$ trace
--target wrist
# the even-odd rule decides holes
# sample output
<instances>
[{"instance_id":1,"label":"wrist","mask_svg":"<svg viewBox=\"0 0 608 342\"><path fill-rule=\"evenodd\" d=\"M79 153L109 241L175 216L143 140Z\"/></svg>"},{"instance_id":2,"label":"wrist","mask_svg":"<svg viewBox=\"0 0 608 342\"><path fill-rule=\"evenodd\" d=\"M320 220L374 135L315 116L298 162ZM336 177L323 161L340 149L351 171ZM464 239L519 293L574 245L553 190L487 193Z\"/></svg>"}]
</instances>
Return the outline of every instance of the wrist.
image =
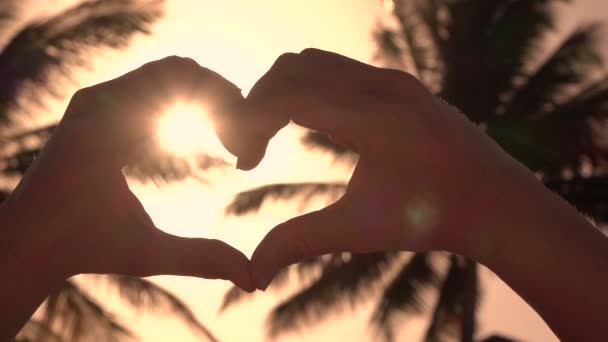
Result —
<instances>
[{"instance_id":1,"label":"wrist","mask_svg":"<svg viewBox=\"0 0 608 342\"><path fill-rule=\"evenodd\" d=\"M19 207L10 197L0 205L0 224L2 228L0 232L0 269L5 274L9 274L24 281L35 274L36 280L43 286L54 286L72 275L67 268L67 264L62 257L64 251L58 244L58 239L51 229L42 229L30 219L20 213Z\"/></svg>"},{"instance_id":2,"label":"wrist","mask_svg":"<svg viewBox=\"0 0 608 342\"><path fill-rule=\"evenodd\" d=\"M531 235L544 234L538 230L544 228L539 220L545 213L539 213L539 203L547 203L547 197L555 197L534 174L521 164L507 155L507 160L498 169L488 173L493 176L480 177L479 191L482 195L477 199L478 203L475 216L468 228L469 233L464 236L455 252L473 259L482 264L489 266L503 259L511 257L512 249L524 248L525 243L532 243L537 241L539 237Z\"/></svg>"}]
</instances>

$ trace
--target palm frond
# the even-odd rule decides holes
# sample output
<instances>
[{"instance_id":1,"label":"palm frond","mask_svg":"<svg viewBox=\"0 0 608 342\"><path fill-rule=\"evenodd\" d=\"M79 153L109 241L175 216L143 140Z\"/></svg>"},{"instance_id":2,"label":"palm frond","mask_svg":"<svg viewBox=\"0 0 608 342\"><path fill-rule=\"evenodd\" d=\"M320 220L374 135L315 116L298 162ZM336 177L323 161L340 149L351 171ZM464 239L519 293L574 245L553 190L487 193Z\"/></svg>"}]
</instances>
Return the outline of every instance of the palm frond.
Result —
<instances>
[{"instance_id":1,"label":"palm frond","mask_svg":"<svg viewBox=\"0 0 608 342\"><path fill-rule=\"evenodd\" d=\"M394 331L397 324L394 320L398 314L421 314L423 310L423 301L421 297L422 292L425 288L436 285L439 278L431 263L430 257L430 253L422 252L424 253L415 253L396 276L391 281L385 289L372 315L372 322L381 332L387 341L394 341Z\"/></svg>"},{"instance_id":2,"label":"palm frond","mask_svg":"<svg viewBox=\"0 0 608 342\"><path fill-rule=\"evenodd\" d=\"M395 252L377 252L366 254L352 254L350 258L345 259L342 255L334 255L324 268L319 279L275 307L270 315L268 323L268 333L271 337L275 337L283 333L299 329L303 326L315 323L325 318L333 311L340 309L345 305L353 307L359 302L366 300L372 289L381 282L383 273L391 264L399 254Z\"/></svg>"},{"instance_id":3,"label":"palm frond","mask_svg":"<svg viewBox=\"0 0 608 342\"><path fill-rule=\"evenodd\" d=\"M431 321L426 333L425 341L442 341L447 338L453 336L460 336L461 341L472 341L474 331L475 317L475 308L478 298L477 273L476 264L469 260L451 254L449 270L444 280L440 290L439 298L436 304Z\"/></svg>"},{"instance_id":4,"label":"palm frond","mask_svg":"<svg viewBox=\"0 0 608 342\"><path fill-rule=\"evenodd\" d=\"M148 280L142 278L113 274L111 275L99 276L111 286L114 287L119 296L127 303L135 309L139 311L156 312L168 313L180 319L188 325L194 331L204 336L210 341L219 341L210 330L197 319L195 315L185 303L169 291L154 283Z\"/></svg>"},{"instance_id":5,"label":"palm frond","mask_svg":"<svg viewBox=\"0 0 608 342\"><path fill-rule=\"evenodd\" d=\"M564 117L573 120L577 120L582 118L586 118L590 116L604 116L607 114L606 105L608 102L608 76L603 76L581 88L569 97L562 101L556 103L552 111L544 113L548 117Z\"/></svg>"},{"instance_id":6,"label":"palm frond","mask_svg":"<svg viewBox=\"0 0 608 342\"><path fill-rule=\"evenodd\" d=\"M301 139L301 143L308 148L318 150L325 152L329 152L337 159L347 159L351 161L356 161L356 154L352 151L347 148L336 143L326 134L324 133L313 131L308 131Z\"/></svg>"},{"instance_id":7,"label":"palm frond","mask_svg":"<svg viewBox=\"0 0 608 342\"><path fill-rule=\"evenodd\" d=\"M476 330L476 325L477 307L480 297L478 266L474 261L467 259L465 262L465 267L466 277L464 285L465 289L463 292L463 309L461 327L461 341L466 342L473 342Z\"/></svg>"},{"instance_id":8,"label":"palm frond","mask_svg":"<svg viewBox=\"0 0 608 342\"><path fill-rule=\"evenodd\" d=\"M0 2L0 31L3 31L11 21L15 18L17 13L16 4L15 2L7 1L4 1Z\"/></svg>"},{"instance_id":9,"label":"palm frond","mask_svg":"<svg viewBox=\"0 0 608 342\"><path fill-rule=\"evenodd\" d=\"M605 163L608 159L608 137L605 130L601 125L608 117L608 77L604 77L580 89L566 100L556 104L552 111L544 114L538 118L536 125L544 127L545 135L550 138L549 144L561 152L564 160L564 166L575 166L583 155L591 159L594 164ZM569 139L562 139L565 137L572 137Z\"/></svg>"},{"instance_id":10,"label":"palm frond","mask_svg":"<svg viewBox=\"0 0 608 342\"><path fill-rule=\"evenodd\" d=\"M375 42L378 48L373 58L377 61L381 62L384 66L399 69L406 69L404 61L404 56L406 52L400 43L398 33L391 29L381 26L374 31L373 36Z\"/></svg>"},{"instance_id":11,"label":"palm frond","mask_svg":"<svg viewBox=\"0 0 608 342\"><path fill-rule=\"evenodd\" d=\"M39 104L41 98L39 90L44 89L51 95L59 96L60 88L51 86L50 72L54 71L71 80L69 67L86 65L89 59L85 56L84 51L96 51L100 48L123 48L134 33L149 33L149 26L160 17L163 0L89 0L58 14L57 16L29 24L11 38L0 54L0 80L0 120L5 123L9 121L9 114L18 104L19 95L27 95L29 101Z\"/></svg>"},{"instance_id":12,"label":"palm frond","mask_svg":"<svg viewBox=\"0 0 608 342\"><path fill-rule=\"evenodd\" d=\"M507 105L505 115L534 116L546 111L561 98L567 95L568 87L584 84L598 67L602 65L602 58L596 46L598 40L599 24L592 24L578 28L572 32L543 64L531 74L526 77L521 87L517 88L511 100Z\"/></svg>"},{"instance_id":13,"label":"palm frond","mask_svg":"<svg viewBox=\"0 0 608 342\"><path fill-rule=\"evenodd\" d=\"M552 139L554 135L552 130L546 125L531 122L528 118L511 116L497 116L490 119L487 123L486 133L492 138L507 152L530 169L534 171L541 171L551 173L559 172L564 165L563 161L565 156L564 152L556 148L555 144L560 142Z\"/></svg>"},{"instance_id":14,"label":"palm frond","mask_svg":"<svg viewBox=\"0 0 608 342\"><path fill-rule=\"evenodd\" d=\"M608 78L604 77L585 86L566 99L555 105L550 112L545 113L533 119L516 115L496 117L487 122L487 133L499 143L509 153L533 170L541 171L548 175L559 174L565 167L578 168L582 156L589 157L594 164L605 162L608 158L607 138L604 129L597 129L597 124L605 121L607 117L608 91Z\"/></svg>"},{"instance_id":15,"label":"palm frond","mask_svg":"<svg viewBox=\"0 0 608 342\"><path fill-rule=\"evenodd\" d=\"M555 14L552 4L563 0L517 0L515 1L503 1L503 5L496 10L493 20L487 32L485 43L487 49L485 60L491 80L489 86L493 87L493 93L499 96L506 93L512 89L514 76L524 74L526 69L533 63L537 61L540 54L544 48L544 42L548 33L555 28Z\"/></svg>"},{"instance_id":16,"label":"palm frond","mask_svg":"<svg viewBox=\"0 0 608 342\"><path fill-rule=\"evenodd\" d=\"M424 45L421 38L424 33L419 29L421 28L416 15L414 6L416 6L416 2L396 2L393 13L400 24L401 32L403 39L406 43L408 54L411 60L413 67L412 73L424 79L424 72L428 70L429 64L429 47Z\"/></svg>"},{"instance_id":17,"label":"palm frond","mask_svg":"<svg viewBox=\"0 0 608 342\"><path fill-rule=\"evenodd\" d=\"M30 342L67 342L61 335L56 333L48 326L42 322L31 318L21 330L17 336L15 341Z\"/></svg>"},{"instance_id":18,"label":"palm frond","mask_svg":"<svg viewBox=\"0 0 608 342\"><path fill-rule=\"evenodd\" d=\"M450 1L446 3L449 16L446 27L449 37L445 42L443 59L444 71L443 84L441 94L447 101L458 108L475 122L482 122L494 110L497 94L493 93L491 86L485 58L486 40L486 35L498 10L504 5L505 1Z\"/></svg>"},{"instance_id":19,"label":"palm frond","mask_svg":"<svg viewBox=\"0 0 608 342\"><path fill-rule=\"evenodd\" d=\"M593 176L588 178L582 177L577 177L570 179L556 179L545 182L547 187L558 194L583 213L590 216L598 223L608 223L608 177L604 176Z\"/></svg>"},{"instance_id":20,"label":"palm frond","mask_svg":"<svg viewBox=\"0 0 608 342\"><path fill-rule=\"evenodd\" d=\"M434 48L438 60L443 61L445 60L445 44L448 37L446 34L447 30L447 26L449 22L446 18L442 18L440 14L442 10L447 10L447 2L444 0L429 0L425 1L417 1L416 11L421 21L425 26L431 41L433 42L433 50Z\"/></svg>"},{"instance_id":21,"label":"palm frond","mask_svg":"<svg viewBox=\"0 0 608 342\"><path fill-rule=\"evenodd\" d=\"M393 17L398 22L400 27L398 31L381 26L376 31L375 36L378 43L378 49L376 55L376 59L391 63L387 66L405 69L415 75L429 86L431 82L431 76L437 72L437 65L438 59L436 55L441 44L432 44L434 29L423 23L427 19L425 10L442 1L429 1L425 3L420 1L394 1Z\"/></svg>"},{"instance_id":22,"label":"palm frond","mask_svg":"<svg viewBox=\"0 0 608 342\"><path fill-rule=\"evenodd\" d=\"M125 174L144 183L151 181L157 185L165 183L181 181L190 178L196 179L202 183L209 183L198 171L208 171L214 169L225 169L231 165L222 158L217 156L212 156L205 153L200 153L193 157L194 161L189 158L183 158L169 152L164 151L160 149L150 149L144 145L141 153L137 154L137 159L131 162L124 170Z\"/></svg>"},{"instance_id":23,"label":"palm frond","mask_svg":"<svg viewBox=\"0 0 608 342\"><path fill-rule=\"evenodd\" d=\"M293 280L294 272L297 277L299 283L308 283L315 274L319 270L329 261L324 255L319 257L311 258L289 266L282 269L277 273L269 285L268 289L273 290L279 290ZM224 294L222 305L219 310L221 312L225 311L226 309L247 299L252 297L256 292L247 292L234 285Z\"/></svg>"},{"instance_id":24,"label":"palm frond","mask_svg":"<svg viewBox=\"0 0 608 342\"><path fill-rule=\"evenodd\" d=\"M86 294L80 287L70 280L66 280L63 284L55 289L49 296L44 304L44 308L41 315L40 322L49 328L54 334L58 334L68 341L75 341L88 339L108 341L117 341L127 338L133 337L133 333L114 318L112 314L108 312L100 305ZM47 340L45 332L40 332L44 334L39 337L42 342Z\"/></svg>"},{"instance_id":25,"label":"palm frond","mask_svg":"<svg viewBox=\"0 0 608 342\"><path fill-rule=\"evenodd\" d=\"M226 215L242 215L259 210L264 202L269 199L284 200L294 199L295 197L300 196L302 205L306 204L314 197L320 195L329 195L336 199L343 194L346 189L347 184L343 182L330 182L326 183L308 182L300 183L282 183L263 186L246 191L238 193L232 201L226 208Z\"/></svg>"},{"instance_id":26,"label":"palm frond","mask_svg":"<svg viewBox=\"0 0 608 342\"><path fill-rule=\"evenodd\" d=\"M136 154L137 158L125 168L125 174L142 182L152 181L156 184L170 182L180 181L190 177L196 178L202 182L206 182L196 171L208 171L214 169L224 169L231 165L222 158L201 153L193 157L194 160L179 157L169 152L165 151L154 143L144 143ZM11 176L22 176L39 153L42 146L56 128L56 123L23 132L16 133L3 138L1 146L5 151L0 150L0 174Z\"/></svg>"}]
</instances>

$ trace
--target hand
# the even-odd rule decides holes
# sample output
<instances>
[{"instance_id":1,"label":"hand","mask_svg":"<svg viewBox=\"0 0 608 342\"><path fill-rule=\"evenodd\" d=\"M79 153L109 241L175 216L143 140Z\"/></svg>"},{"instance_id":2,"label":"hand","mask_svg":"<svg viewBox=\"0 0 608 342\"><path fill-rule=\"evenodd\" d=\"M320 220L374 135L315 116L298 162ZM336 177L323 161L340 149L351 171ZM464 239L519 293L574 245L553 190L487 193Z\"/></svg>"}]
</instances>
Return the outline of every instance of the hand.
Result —
<instances>
[{"instance_id":1,"label":"hand","mask_svg":"<svg viewBox=\"0 0 608 342\"><path fill-rule=\"evenodd\" d=\"M382 250L447 250L477 257L492 240L485 239L492 222L505 216L498 201L513 183L502 181L522 172L523 167L511 158L464 116L435 97L413 76L400 71L376 68L333 53L308 48L299 54L284 54L254 86L246 100L247 118L258 123L249 151L239 156L239 167L246 169L253 168L262 159L268 140L291 120L302 126L327 133L338 143L351 148L361 155L344 197L324 209L292 219L272 229L256 249L252 258L252 274L258 288L265 288L279 269L289 264L311 257L340 251L367 252Z\"/></svg>"},{"instance_id":2,"label":"hand","mask_svg":"<svg viewBox=\"0 0 608 342\"><path fill-rule=\"evenodd\" d=\"M78 91L73 97L60 124L40 155L2 208L9 216L14 229L4 231L3 242L10 246L2 250L13 258L29 265L45 265L45 272L54 271L59 279L82 273L118 273L136 276L148 276L164 274L229 279L244 290L253 290L250 276L248 259L240 252L221 241L198 238L184 238L170 235L157 228L136 197L129 189L122 173L122 168L132 160L140 144L153 143L157 118L164 108L179 99L201 101L212 114L220 137L229 150L238 149L238 143L226 134L230 116L242 103L243 99L239 89L217 74L196 64L193 60L177 57L169 57L162 60L149 63L119 78Z\"/></svg>"}]
</instances>

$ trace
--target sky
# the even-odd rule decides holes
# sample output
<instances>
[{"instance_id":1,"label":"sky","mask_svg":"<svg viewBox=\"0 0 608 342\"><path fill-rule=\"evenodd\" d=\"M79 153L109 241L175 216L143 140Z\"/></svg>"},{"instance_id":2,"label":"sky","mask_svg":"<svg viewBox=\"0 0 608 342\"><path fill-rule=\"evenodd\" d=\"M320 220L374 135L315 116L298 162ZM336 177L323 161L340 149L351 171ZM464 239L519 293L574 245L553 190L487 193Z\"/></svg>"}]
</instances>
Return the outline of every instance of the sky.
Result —
<instances>
[{"instance_id":1,"label":"sky","mask_svg":"<svg viewBox=\"0 0 608 342\"><path fill-rule=\"evenodd\" d=\"M371 62L374 48L371 32L379 19L386 15L381 0L314 0L300 1L261 0L257 1L237 0L218 1L202 0L168 0L166 16L154 26L154 35L137 37L127 51L105 53L93 60L91 70L80 72L77 82L81 86L87 86L118 76L147 62L169 55L179 55L194 58L199 64L214 70L239 86L246 93L281 53L313 47L334 51L365 62ZM271 142L266 158L258 168L248 173L233 170L209 176L209 185L193 180L158 187L129 180L130 185L159 227L175 235L219 238L231 244L249 256L267 231L276 224L301 213L295 205L287 203L272 203L265 205L259 213L242 218L224 217L223 209L237 191L273 182L290 181L346 180L352 170L325 155L304 150L298 143L299 130L288 127ZM264 341L264 318L275 303L289 294L289 289L279 294L262 294L219 315L218 310L223 294L230 286L228 282L179 277L154 277L153 280L172 291L189 304L199 318L223 341ZM499 332L526 341L553 341L557 340L540 318L528 306L491 272L484 270L482 274L483 290L479 319L480 336ZM200 340L185 325L169 316L150 313L137 313L125 308L111 292L97 286L86 285L89 292L113 308L140 336L142 341L166 341L172 339L186 342ZM368 323L369 311L374 304L370 301L312 327L300 335L292 334L283 336L280 341L330 341L334 340L367 341L373 339ZM603 18L608 7L604 0L582 0L560 12L567 30L576 22ZM400 337L404 340L417 340L426 325L423 317L404 320ZM69 4L69 0L34 0L32 8L40 8L40 13L51 12ZM54 101L41 121L57 119L63 111L66 101ZM216 144L211 143L216 152L234 163L234 158ZM306 207L306 211L320 208L326 203L322 200L316 200Z\"/></svg>"}]
</instances>

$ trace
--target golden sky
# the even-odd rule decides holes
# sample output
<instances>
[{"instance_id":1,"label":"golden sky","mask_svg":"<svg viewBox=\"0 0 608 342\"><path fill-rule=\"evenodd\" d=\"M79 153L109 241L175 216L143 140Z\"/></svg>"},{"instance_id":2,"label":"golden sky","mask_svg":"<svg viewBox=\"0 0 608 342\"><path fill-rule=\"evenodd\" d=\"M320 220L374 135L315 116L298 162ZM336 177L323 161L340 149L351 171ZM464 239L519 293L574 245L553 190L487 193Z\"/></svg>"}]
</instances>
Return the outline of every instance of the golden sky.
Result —
<instances>
[{"instance_id":1,"label":"golden sky","mask_svg":"<svg viewBox=\"0 0 608 342\"><path fill-rule=\"evenodd\" d=\"M309 0L303 1L257 0L169 0L166 17L154 27L154 36L136 38L128 51L108 53L94 61L93 70L82 73L78 83L85 86L115 77L148 61L175 54L194 58L198 63L219 73L247 91L281 53L313 47L334 51L369 63L373 54L372 29L384 12L380 0ZM234 170L212 176L209 186L192 180L160 187L129 182L159 227L173 234L219 238L250 254L269 228L299 213L293 204L282 203L267 204L258 215L237 219L223 217L223 208L237 191L272 182L347 179L350 170L326 156L308 152L297 143L298 130L290 128L280 133L270 146L267 157L257 169L247 173ZM223 293L229 286L228 282L172 277L155 277L157 281L176 293L194 309L198 317L223 341L264 341L263 321L276 299L274 295L258 295L254 300L235 307L218 317L217 312ZM484 291L479 322L481 336L496 332L531 341L553 341L557 340L536 314L505 285L489 272L483 272ZM357 311L345 313L313 327L301 336L287 335L280 341L344 341L369 341L371 337L368 322L369 305L362 305ZM124 316L145 341L195 341L199 339L177 320L152 314L138 315L122 307L112 295L91 286L90 292L103 294L103 303L116 303L115 310ZM581 0L575 9L562 12L566 20L572 23L574 18L597 18L607 13L605 0ZM409 319L402 330L403 340L416 339L424 328L424 319ZM49 5L64 5L68 0L33 1L49 12L57 8ZM65 101L53 105L55 119L64 110ZM229 160L235 160L227 152L214 148ZM318 208L324 203L318 200L306 210Z\"/></svg>"}]
</instances>

